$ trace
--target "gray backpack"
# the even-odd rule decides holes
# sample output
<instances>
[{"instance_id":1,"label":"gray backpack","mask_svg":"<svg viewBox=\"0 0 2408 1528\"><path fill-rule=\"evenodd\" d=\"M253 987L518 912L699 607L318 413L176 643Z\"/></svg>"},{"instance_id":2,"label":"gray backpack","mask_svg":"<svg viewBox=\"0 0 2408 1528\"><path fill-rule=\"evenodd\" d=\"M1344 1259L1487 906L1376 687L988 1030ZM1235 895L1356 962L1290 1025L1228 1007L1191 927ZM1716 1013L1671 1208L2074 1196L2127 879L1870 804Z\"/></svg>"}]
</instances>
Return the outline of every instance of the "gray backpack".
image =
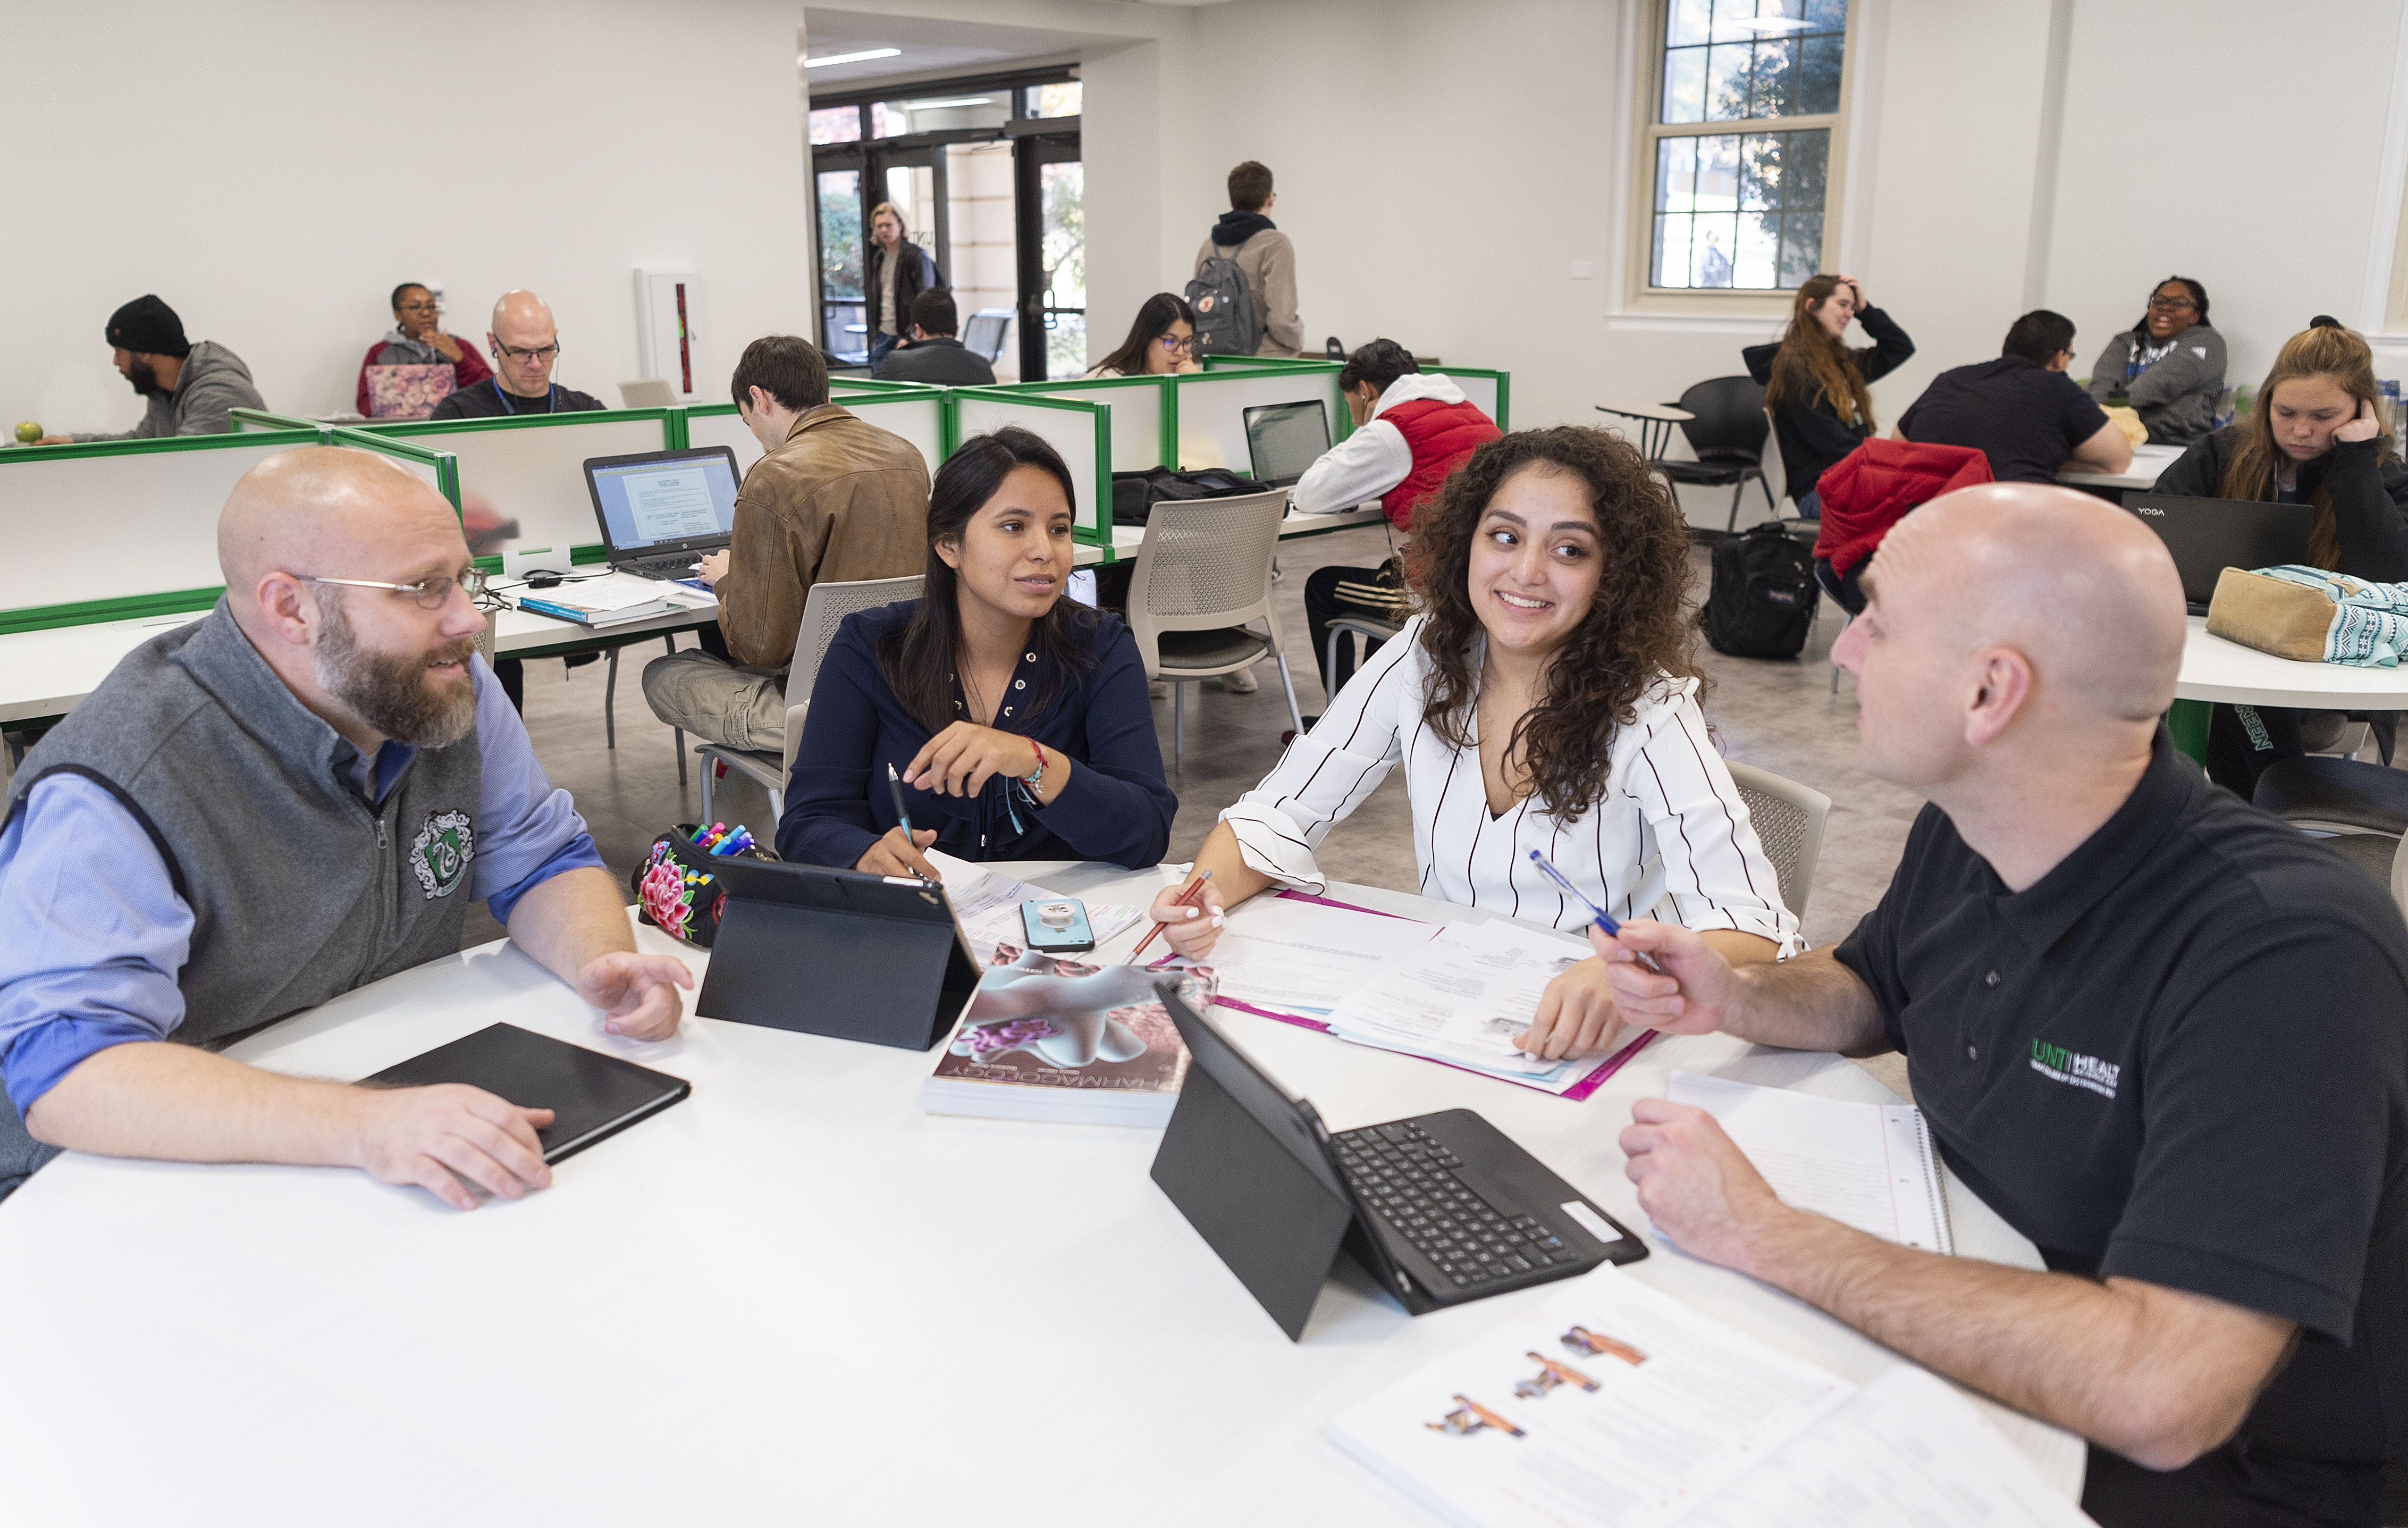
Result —
<instances>
[{"instance_id":1,"label":"gray backpack","mask_svg":"<svg viewBox=\"0 0 2408 1528\"><path fill-rule=\"evenodd\" d=\"M1196 352L1201 353L1253 355L1262 337L1246 277L1233 257L1238 249L1213 244L1211 255L1203 261L1183 293L1195 315Z\"/></svg>"}]
</instances>

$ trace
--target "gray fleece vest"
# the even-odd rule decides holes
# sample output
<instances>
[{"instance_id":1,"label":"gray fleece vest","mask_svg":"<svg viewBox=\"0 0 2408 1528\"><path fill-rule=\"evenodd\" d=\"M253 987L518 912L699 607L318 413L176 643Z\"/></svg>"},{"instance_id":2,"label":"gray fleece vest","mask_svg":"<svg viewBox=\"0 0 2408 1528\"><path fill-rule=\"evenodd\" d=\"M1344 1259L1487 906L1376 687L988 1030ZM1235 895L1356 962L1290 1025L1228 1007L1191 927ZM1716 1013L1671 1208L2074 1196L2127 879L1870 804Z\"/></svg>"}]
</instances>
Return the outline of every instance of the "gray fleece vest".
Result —
<instances>
[{"instance_id":1,"label":"gray fleece vest","mask_svg":"<svg viewBox=\"0 0 2408 1528\"><path fill-rule=\"evenodd\" d=\"M459 948L480 808L480 755L475 733L447 748L420 750L378 809L369 807L346 778L351 745L299 702L251 646L222 603L205 618L150 640L122 661L90 698L32 750L13 782L9 815L41 778L76 772L108 788L145 829L195 920L186 962L177 976L186 1013L171 1040L215 1048L264 1025ZM0 1111L0 1195L54 1153L32 1141L16 1108Z\"/></svg>"}]
</instances>

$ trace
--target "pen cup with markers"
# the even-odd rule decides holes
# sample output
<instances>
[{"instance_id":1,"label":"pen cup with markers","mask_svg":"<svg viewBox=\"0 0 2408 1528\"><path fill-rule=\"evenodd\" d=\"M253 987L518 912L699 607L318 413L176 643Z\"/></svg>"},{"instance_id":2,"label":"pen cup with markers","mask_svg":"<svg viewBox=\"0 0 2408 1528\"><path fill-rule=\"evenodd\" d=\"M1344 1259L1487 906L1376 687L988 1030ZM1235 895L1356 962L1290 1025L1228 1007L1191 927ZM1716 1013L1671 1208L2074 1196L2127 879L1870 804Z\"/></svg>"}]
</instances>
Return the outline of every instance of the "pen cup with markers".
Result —
<instances>
[{"instance_id":1,"label":"pen cup with markers","mask_svg":"<svg viewBox=\"0 0 2408 1528\"><path fill-rule=\"evenodd\" d=\"M714 859L737 857L774 861L778 857L753 842L740 826L683 824L656 837L643 865L630 877L641 919L683 941L707 949L715 942L725 891L711 868Z\"/></svg>"}]
</instances>

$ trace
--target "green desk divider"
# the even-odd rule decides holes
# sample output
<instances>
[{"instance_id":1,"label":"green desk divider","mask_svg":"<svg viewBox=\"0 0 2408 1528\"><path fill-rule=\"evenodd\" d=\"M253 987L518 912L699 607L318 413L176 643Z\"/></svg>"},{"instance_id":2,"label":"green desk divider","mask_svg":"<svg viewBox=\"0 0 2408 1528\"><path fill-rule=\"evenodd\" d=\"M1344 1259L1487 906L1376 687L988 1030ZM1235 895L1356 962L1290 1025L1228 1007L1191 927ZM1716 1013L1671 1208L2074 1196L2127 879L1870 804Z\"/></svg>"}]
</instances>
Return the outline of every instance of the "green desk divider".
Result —
<instances>
[{"instance_id":1,"label":"green desk divider","mask_svg":"<svg viewBox=\"0 0 2408 1528\"><path fill-rule=\"evenodd\" d=\"M1510 430L1510 373L1501 369L1440 364L1428 369L1459 382L1484 380L1493 384L1493 399L1477 386L1465 386L1466 395L1488 412L1501 430ZM1324 357L1283 357L1212 355L1205 358L1205 372L1332 369L1342 369L1342 364ZM1344 417L1341 409L1341 418L1333 425L1333 439L1341 440L1352 431L1351 418Z\"/></svg>"},{"instance_id":2,"label":"green desk divider","mask_svg":"<svg viewBox=\"0 0 2408 1528\"><path fill-rule=\"evenodd\" d=\"M221 596L213 530L225 496L243 470L279 450L319 443L323 437L314 427L15 448L0 452L0 522L12 526L15 580L0 582L0 635L206 610ZM92 569L72 585L88 597L66 602L11 603L26 595L69 588L54 580L70 544L106 548ZM39 544L45 535L59 540L56 547Z\"/></svg>"},{"instance_id":3,"label":"green desk divider","mask_svg":"<svg viewBox=\"0 0 2408 1528\"><path fill-rule=\"evenodd\" d=\"M309 430L318 434L322 441L330 436L336 426L328 423L237 407L228 411L234 433L257 433L294 430Z\"/></svg>"},{"instance_id":4,"label":"green desk divider","mask_svg":"<svg viewBox=\"0 0 2408 1528\"><path fill-rule=\"evenodd\" d=\"M1156 416L1151 429L1132 430L1115 408L1112 421L1113 470L1133 470L1175 464L1178 456L1179 404L1175 375L1116 378L1081 378L1000 384L987 391L1097 402L1111 410L1121 400L1151 394Z\"/></svg>"},{"instance_id":5,"label":"green desk divider","mask_svg":"<svg viewBox=\"0 0 2408 1528\"><path fill-rule=\"evenodd\" d=\"M566 545L572 565L595 564L605 558L580 465L587 456L622 454L671 448L686 410L674 407L609 410L467 420L378 421L343 428L343 434L420 450L437 449L457 455L452 485L465 524L487 510L504 523L519 521L520 532L509 544L538 547ZM621 437L608 441L579 440L562 435L556 459L529 462L526 450L563 431ZM499 449L499 459L480 460L480 441ZM480 565L500 566L494 546ZM430 438L448 438L448 443L430 446Z\"/></svg>"},{"instance_id":6,"label":"green desk divider","mask_svg":"<svg viewBox=\"0 0 2408 1528\"><path fill-rule=\"evenodd\" d=\"M337 426L330 431L330 444L369 451L426 468L438 489L451 503L456 515L461 512L461 493L457 456L453 453L429 449L386 436Z\"/></svg>"},{"instance_id":7,"label":"green desk divider","mask_svg":"<svg viewBox=\"0 0 2408 1528\"><path fill-rule=\"evenodd\" d=\"M1045 438L1062 454L1070 470L1079 499L1074 521L1074 540L1109 548L1112 545L1111 410L1105 405L1003 386L945 389L944 397L948 425L945 453L949 456L966 436L984 433L1007 424L1017 424Z\"/></svg>"}]
</instances>

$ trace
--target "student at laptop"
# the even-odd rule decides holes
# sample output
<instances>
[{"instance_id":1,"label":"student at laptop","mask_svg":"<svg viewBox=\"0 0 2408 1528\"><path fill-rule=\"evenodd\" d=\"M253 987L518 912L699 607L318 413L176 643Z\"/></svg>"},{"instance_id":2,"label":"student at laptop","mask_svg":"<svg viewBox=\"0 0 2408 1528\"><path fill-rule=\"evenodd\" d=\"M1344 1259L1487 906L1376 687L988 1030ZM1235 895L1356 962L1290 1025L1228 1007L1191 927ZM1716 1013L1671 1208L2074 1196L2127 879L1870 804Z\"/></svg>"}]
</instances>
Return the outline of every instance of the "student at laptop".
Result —
<instances>
[{"instance_id":1,"label":"student at laptop","mask_svg":"<svg viewBox=\"0 0 2408 1528\"><path fill-rule=\"evenodd\" d=\"M394 288L390 300L395 322L394 329L369 348L361 367L356 392L356 411L364 416L371 413L369 368L377 366L447 365L452 368L455 392L489 379L494 374L474 347L441 330L439 306L430 289L421 283L406 282Z\"/></svg>"},{"instance_id":2,"label":"student at laptop","mask_svg":"<svg viewBox=\"0 0 2408 1528\"><path fill-rule=\"evenodd\" d=\"M1310 468L1294 487L1293 501L1299 513L1329 512L1377 499L1397 529L1410 530L1414 512L1478 446L1498 438L1498 427L1444 375L1421 373L1411 353L1392 339L1377 339L1352 353L1339 379L1356 429ZM1354 667L1351 653L1341 653L1335 672L1328 668L1327 622L1340 613L1360 613L1391 625L1402 618L1406 598L1401 569L1395 558L1383 568L1323 568L1308 578L1304 599L1314 656L1322 666L1325 692L1334 697Z\"/></svg>"},{"instance_id":3,"label":"student at laptop","mask_svg":"<svg viewBox=\"0 0 2408 1528\"><path fill-rule=\"evenodd\" d=\"M1627 917L1664 904L1732 961L1770 960L1797 947L1798 925L1702 717L1688 604L1689 535L1669 491L1633 447L1601 429L1561 426L1512 433L1480 448L1418 515L1413 535L1426 606L1340 690L1328 711L1220 821L1195 862L1212 871L1202 915L1170 907L1171 887L1153 908L1179 953L1201 957L1218 938L1211 915L1273 886L1325 889L1313 849L1401 763L1405 769L1422 894L1579 930L1588 915L1526 859L1537 848L1599 904ZM1558 1056L1593 1049L1613 1023L1601 962L1585 959L1550 984L1537 1016L1555 1022Z\"/></svg>"},{"instance_id":4,"label":"student at laptop","mask_svg":"<svg viewBox=\"0 0 2408 1528\"><path fill-rule=\"evenodd\" d=\"M890 352L873 373L875 379L953 385L989 385L996 381L991 365L982 357L968 351L956 337L958 322L956 305L950 290L938 289L921 292L910 302L910 342Z\"/></svg>"},{"instance_id":5,"label":"student at laptop","mask_svg":"<svg viewBox=\"0 0 2408 1528\"><path fill-rule=\"evenodd\" d=\"M2379 583L2408 581L2408 470L2394 453L2366 340L2328 318L2285 342L2250 413L2195 443L2159 477L2154 491L2168 495L2315 505L2308 560L2315 566ZM2252 800L2258 774L2274 760L2302 754L2301 713L2285 708L2215 705L2206 764L2211 778Z\"/></svg>"},{"instance_id":6,"label":"student at laptop","mask_svg":"<svg viewBox=\"0 0 2408 1528\"><path fill-rule=\"evenodd\" d=\"M435 407L431 419L466 419L597 411L607 408L599 398L554 383L552 376L561 353L557 327L550 309L531 291L516 290L504 294L495 303L487 338L496 370L481 383L454 391Z\"/></svg>"},{"instance_id":7,"label":"student at laptop","mask_svg":"<svg viewBox=\"0 0 2408 1528\"><path fill-rule=\"evenodd\" d=\"M132 1158L351 1166L471 1209L478 1187L509 1199L549 1183L536 1132L550 1115L466 1086L376 1090L263 1072L212 1053L244 1032L424 961L457 958L466 903L483 901L521 949L599 1010L598 1028L646 1041L675 1034L690 974L677 959L637 954L620 892L566 794L553 788L474 646L484 619L471 597L478 580L453 509L415 474L367 452L311 446L270 456L237 483L216 525L224 597L209 614L136 647L18 769L0 843L0 1076L13 1107L0 1106L0 1196L63 1148Z\"/></svg>"},{"instance_id":8,"label":"student at laptop","mask_svg":"<svg viewBox=\"0 0 2408 1528\"><path fill-rule=\"evenodd\" d=\"M925 521L924 597L846 616L819 669L776 840L785 860L939 879L920 852L933 845L961 858L1100 858L1131 870L1160 861L1178 801L1166 783L1140 657L1122 620L1062 598L1072 568L1073 489L1068 468L1040 437L1014 425L967 441L939 470ZM896 819L888 768L900 777L910 832Z\"/></svg>"},{"instance_id":9,"label":"student at laptop","mask_svg":"<svg viewBox=\"0 0 2408 1528\"><path fill-rule=\"evenodd\" d=\"M2072 357L2073 324L2062 315L2042 309L2021 316L2011 327L1997 359L1942 372L1900 417L1892 434L1899 440L1969 447L1984 452L1993 481L2052 482L2062 468L2111 473L2122 472L2132 459L2128 438L2065 371Z\"/></svg>"},{"instance_id":10,"label":"student at laptop","mask_svg":"<svg viewBox=\"0 0 2408 1528\"><path fill-rule=\"evenodd\" d=\"M1089 379L1102 379L1200 372L1203 368L1194 356L1194 312L1183 298L1171 293L1157 293L1142 303L1123 344L1084 374Z\"/></svg>"},{"instance_id":11,"label":"student at laptop","mask_svg":"<svg viewBox=\"0 0 2408 1528\"><path fill-rule=\"evenodd\" d=\"M685 650L652 660L641 680L647 702L663 723L736 748L782 755L785 730L784 671L792 662L807 596L812 584L904 577L921 570L929 481L924 459L914 445L830 402L825 360L815 345L795 336L769 336L747 345L730 384L742 419L767 454L748 469L737 497L729 549L704 556L698 577L717 596L723 651Z\"/></svg>"},{"instance_id":12,"label":"student at laptop","mask_svg":"<svg viewBox=\"0 0 2408 1528\"><path fill-rule=\"evenodd\" d=\"M1737 971L1688 930L1639 920L1604 947L1624 1020L1680 1034L1719 1031L1756 1045L1859 1056L1899 1050L1944 1160L1981 1200L2038 1246L2046 1272L1913 1250L1782 1204L1711 1115L1661 1100L1641 1100L1620 1140L1641 1207L1684 1252L1768 1281L1913 1360L2091 1441L2082 1508L2105 1526L2381 1523L2382 1467L2408 1434L2408 930L2382 887L2285 825L2208 786L2175 753L2159 718L2172 699L2185 641L2182 584L2163 543L2136 518L2070 488L1999 483L1943 496L1900 522L1872 559L1870 606L1833 650L1858 683L1860 769L1928 799L1882 901L1836 948Z\"/></svg>"}]
</instances>

